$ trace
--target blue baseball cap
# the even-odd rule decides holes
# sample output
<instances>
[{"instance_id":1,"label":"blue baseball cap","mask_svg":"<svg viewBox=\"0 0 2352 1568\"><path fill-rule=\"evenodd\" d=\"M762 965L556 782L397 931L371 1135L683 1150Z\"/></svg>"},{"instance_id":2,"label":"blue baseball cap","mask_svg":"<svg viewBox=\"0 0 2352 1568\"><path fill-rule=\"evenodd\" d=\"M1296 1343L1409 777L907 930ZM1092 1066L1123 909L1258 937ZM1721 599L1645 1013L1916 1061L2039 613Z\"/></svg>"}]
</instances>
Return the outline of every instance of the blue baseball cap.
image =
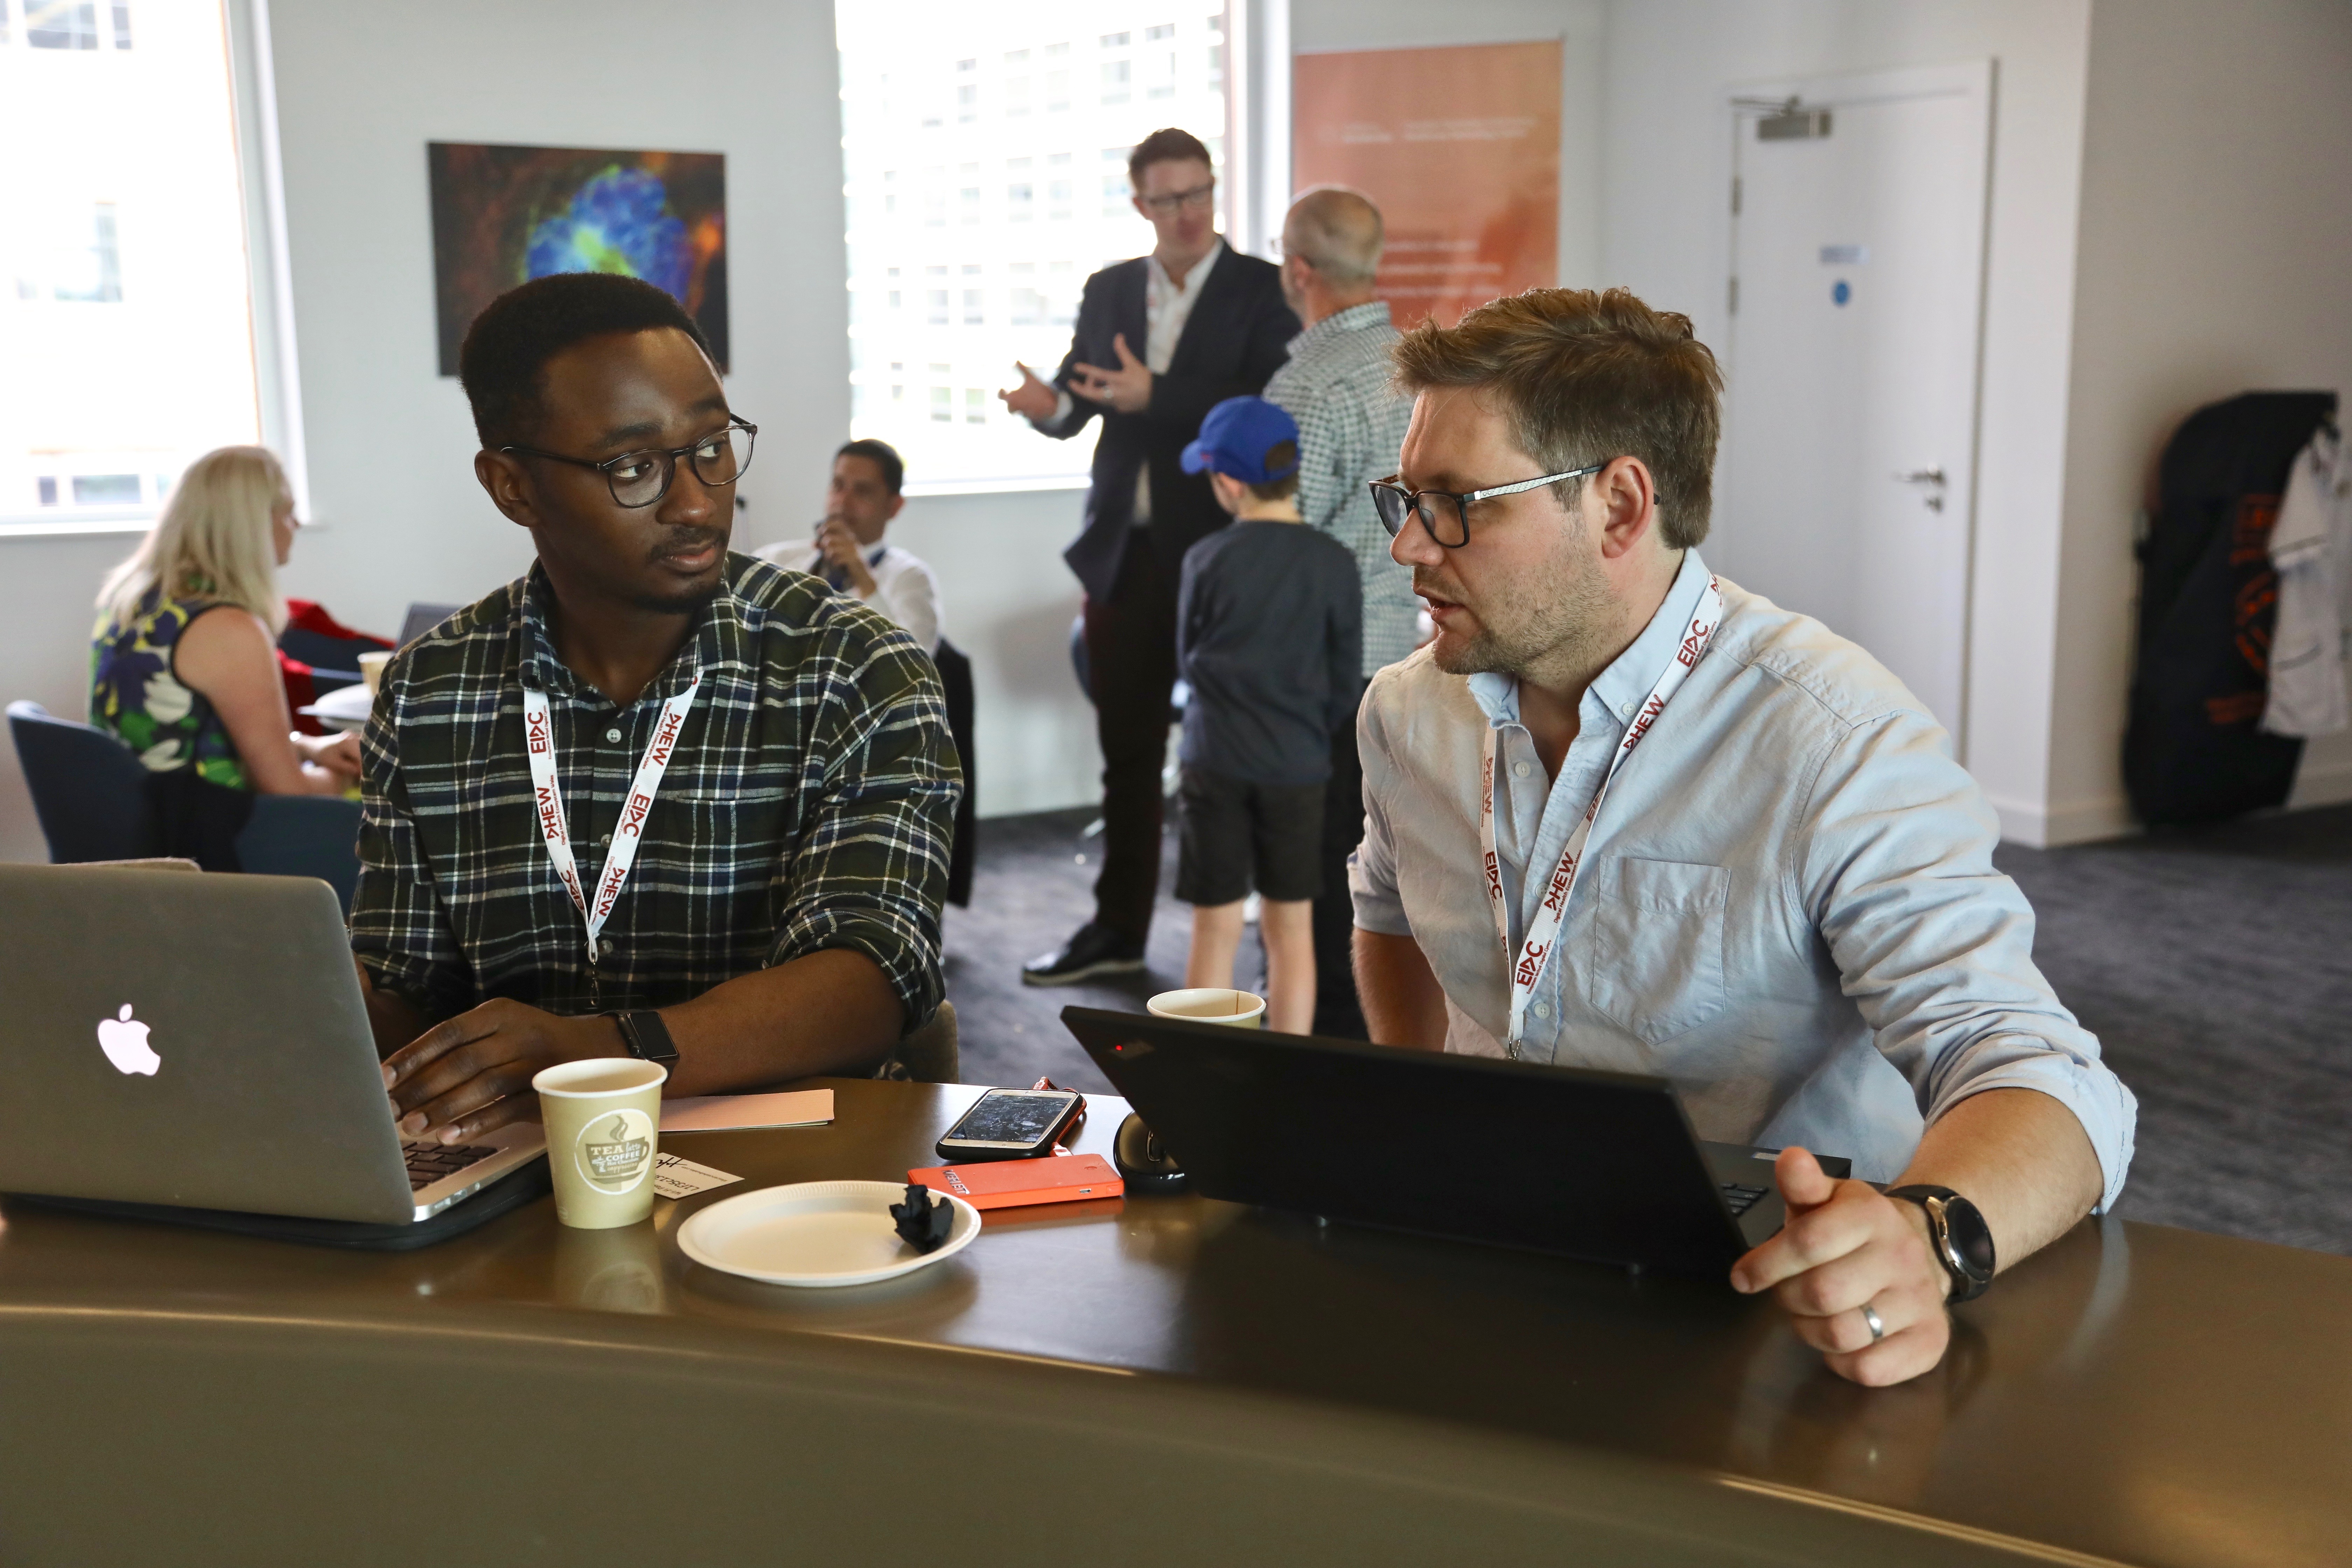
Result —
<instances>
[{"instance_id":1,"label":"blue baseball cap","mask_svg":"<svg viewBox=\"0 0 2352 1568\"><path fill-rule=\"evenodd\" d=\"M1187 474L1213 470L1252 484L1268 484L1297 473L1299 431L1292 416L1278 405L1256 396L1237 396L1216 404L1204 417L1198 437L1183 449L1181 464ZM1267 469L1266 460L1273 448L1286 442L1292 445L1291 460L1276 471Z\"/></svg>"}]
</instances>

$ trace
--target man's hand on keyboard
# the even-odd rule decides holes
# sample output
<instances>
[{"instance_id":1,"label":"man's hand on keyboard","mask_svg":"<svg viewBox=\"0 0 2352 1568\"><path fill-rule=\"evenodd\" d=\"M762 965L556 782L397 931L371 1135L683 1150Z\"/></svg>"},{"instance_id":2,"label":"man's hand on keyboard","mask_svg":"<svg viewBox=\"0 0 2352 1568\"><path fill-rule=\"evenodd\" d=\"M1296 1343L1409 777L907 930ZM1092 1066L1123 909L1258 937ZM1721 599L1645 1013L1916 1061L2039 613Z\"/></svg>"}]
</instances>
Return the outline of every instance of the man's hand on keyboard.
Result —
<instances>
[{"instance_id":1,"label":"man's hand on keyboard","mask_svg":"<svg viewBox=\"0 0 2352 1568\"><path fill-rule=\"evenodd\" d=\"M565 1018L510 1000L496 998L427 1030L383 1062L384 1082L402 1135L453 1144L470 1140L505 1123L537 1114L536 1096L530 1091L530 1079L543 1068L563 1061L628 1054L615 1022L604 1016Z\"/></svg>"}]
</instances>

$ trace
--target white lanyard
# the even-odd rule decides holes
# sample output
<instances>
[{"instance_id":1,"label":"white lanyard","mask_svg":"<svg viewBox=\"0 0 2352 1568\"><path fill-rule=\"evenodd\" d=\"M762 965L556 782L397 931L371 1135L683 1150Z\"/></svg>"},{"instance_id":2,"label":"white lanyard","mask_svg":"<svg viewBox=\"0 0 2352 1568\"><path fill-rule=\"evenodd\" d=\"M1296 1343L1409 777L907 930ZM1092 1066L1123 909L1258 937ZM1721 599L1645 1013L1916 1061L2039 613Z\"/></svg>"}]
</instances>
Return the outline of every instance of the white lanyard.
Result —
<instances>
[{"instance_id":1,"label":"white lanyard","mask_svg":"<svg viewBox=\"0 0 2352 1568\"><path fill-rule=\"evenodd\" d=\"M1517 1058L1528 1005L1554 944L1570 901L1591 831L1612 780L1696 663L1720 620L1722 601L1717 583L1711 578L1675 652L1620 742L1584 816L1570 836L1509 970L1510 1000L1507 1047L1511 1057ZM1507 960L1512 956L1507 909L1501 878L1495 824L1496 731L1490 724L1484 740L1480 823L1485 887Z\"/></svg>"},{"instance_id":2,"label":"white lanyard","mask_svg":"<svg viewBox=\"0 0 2352 1568\"><path fill-rule=\"evenodd\" d=\"M523 692L527 753L540 825L555 871L584 920L591 970L598 956L597 939L632 868L644 825L699 687L700 675L681 692L664 702L657 728L645 752L613 835L593 902L583 893L558 785L549 702L544 691L526 687Z\"/></svg>"}]
</instances>

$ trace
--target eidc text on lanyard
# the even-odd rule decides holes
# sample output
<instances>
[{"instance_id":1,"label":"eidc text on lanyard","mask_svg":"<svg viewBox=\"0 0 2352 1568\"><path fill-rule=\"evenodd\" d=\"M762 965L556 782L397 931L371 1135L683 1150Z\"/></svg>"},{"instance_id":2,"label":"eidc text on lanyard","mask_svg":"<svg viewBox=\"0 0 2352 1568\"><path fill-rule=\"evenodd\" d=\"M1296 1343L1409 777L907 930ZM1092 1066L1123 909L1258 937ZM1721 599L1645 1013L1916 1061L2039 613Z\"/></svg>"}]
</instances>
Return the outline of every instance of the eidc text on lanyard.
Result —
<instances>
[{"instance_id":1,"label":"eidc text on lanyard","mask_svg":"<svg viewBox=\"0 0 2352 1568\"><path fill-rule=\"evenodd\" d=\"M552 867L584 920L593 990L600 934L632 869L645 823L701 682L699 674L685 689L664 702L660 720L644 754L614 832L592 901L581 885L558 784L549 702L544 691L526 687L523 691L527 754L540 824Z\"/></svg>"},{"instance_id":2,"label":"eidc text on lanyard","mask_svg":"<svg viewBox=\"0 0 2352 1568\"><path fill-rule=\"evenodd\" d=\"M1507 1050L1513 1058L1518 1058L1528 1006L1559 931L1592 827L1612 781L1697 662L1720 621L1722 600L1717 581L1711 578L1675 652L1617 748L1585 815L1570 835L1509 970L1510 999ZM1496 731L1490 725L1484 739L1480 825L1485 887L1506 958L1512 958L1507 907L1501 880L1495 826Z\"/></svg>"}]
</instances>

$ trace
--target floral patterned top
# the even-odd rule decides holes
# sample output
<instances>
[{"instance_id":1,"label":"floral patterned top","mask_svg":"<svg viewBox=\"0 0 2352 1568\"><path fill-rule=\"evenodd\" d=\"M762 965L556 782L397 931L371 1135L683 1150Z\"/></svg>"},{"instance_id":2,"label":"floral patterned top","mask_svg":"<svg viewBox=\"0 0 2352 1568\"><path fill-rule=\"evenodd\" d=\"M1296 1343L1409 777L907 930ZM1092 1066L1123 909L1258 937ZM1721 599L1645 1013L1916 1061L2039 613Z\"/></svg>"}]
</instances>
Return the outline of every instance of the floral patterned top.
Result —
<instances>
[{"instance_id":1,"label":"floral patterned top","mask_svg":"<svg viewBox=\"0 0 2352 1568\"><path fill-rule=\"evenodd\" d=\"M191 768L205 781L238 790L253 787L224 723L207 699L181 683L173 671L176 641L197 616L222 605L214 599L163 597L160 586L148 592L129 622L118 625L102 616L94 631L89 721L126 742L152 772L167 773Z\"/></svg>"}]
</instances>

